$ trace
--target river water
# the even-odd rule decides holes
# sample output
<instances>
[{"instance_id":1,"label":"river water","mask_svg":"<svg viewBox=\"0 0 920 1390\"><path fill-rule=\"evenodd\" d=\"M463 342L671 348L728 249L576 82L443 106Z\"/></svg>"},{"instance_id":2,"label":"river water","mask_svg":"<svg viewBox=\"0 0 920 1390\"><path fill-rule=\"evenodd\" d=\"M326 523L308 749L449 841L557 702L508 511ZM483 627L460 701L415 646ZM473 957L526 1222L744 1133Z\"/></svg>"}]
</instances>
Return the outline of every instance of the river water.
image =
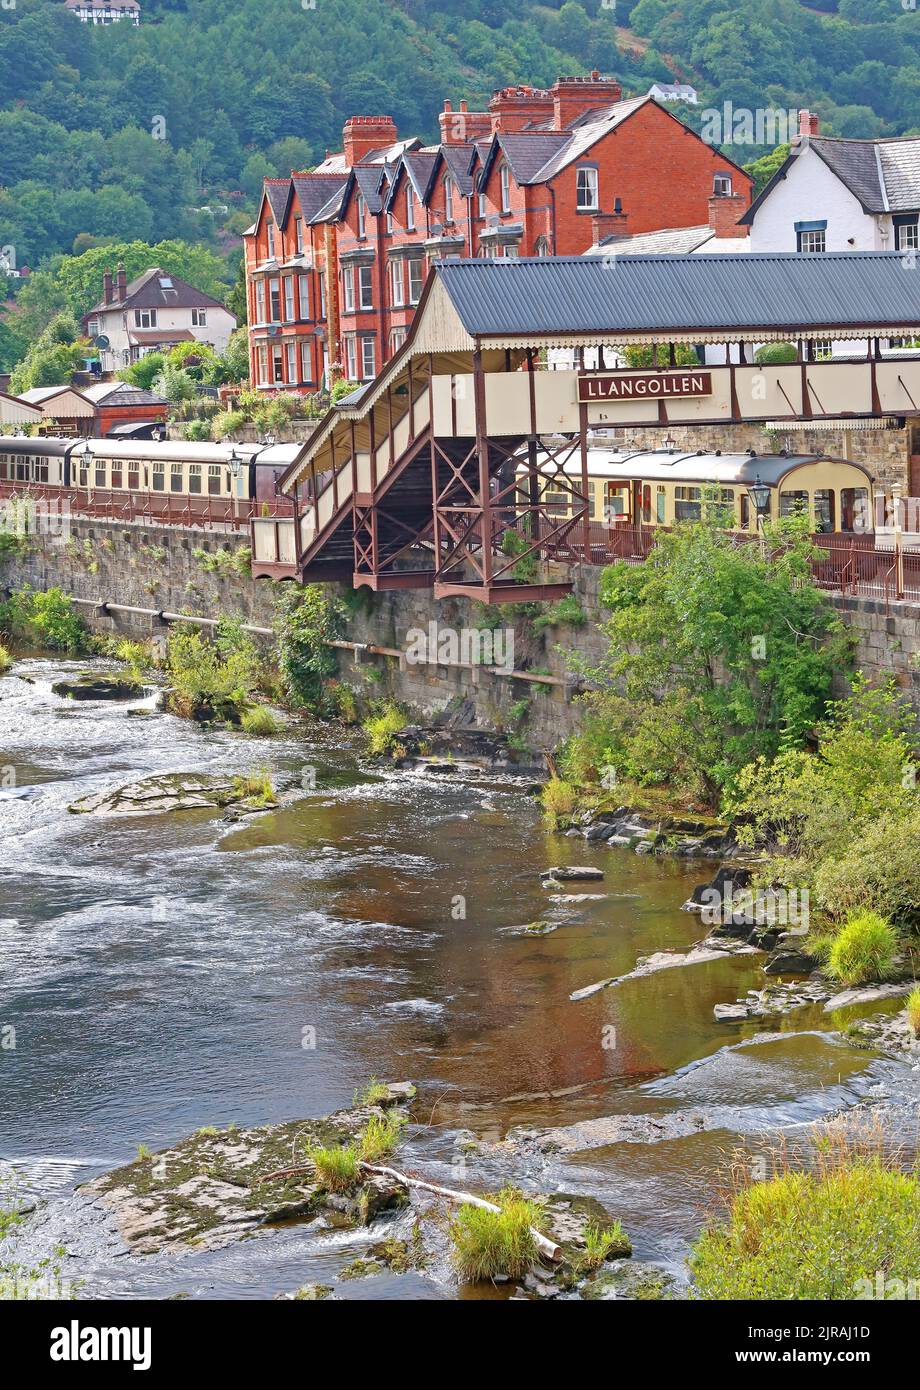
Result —
<instances>
[{"instance_id":1,"label":"river water","mask_svg":"<svg viewBox=\"0 0 920 1390\"><path fill-rule=\"evenodd\" d=\"M76 704L53 695L52 681L87 666L30 657L0 681L0 1029L14 1026L16 1048L0 1050L0 1159L19 1189L40 1201L24 1254L34 1258L60 1240L68 1251L65 1273L90 1297L182 1294L262 1298L334 1275L362 1247L360 1234L323 1235L295 1227L217 1252L142 1259L126 1258L100 1215L73 1193L78 1184L135 1156L139 1144L161 1149L200 1126L246 1125L319 1115L346 1104L371 1077L417 1083L423 1120L404 1146L405 1161L440 1182L456 1176L458 1129L486 1140L485 1152L468 1158L464 1182L484 1190L512 1176L535 1189L561 1188L597 1196L631 1233L636 1254L679 1273L712 1194L714 1169L739 1136L795 1129L844 1106L916 1093L918 1077L909 1066L844 1046L820 1010L795 1012L766 1034L755 1025L715 1024L712 1007L762 985L761 957L739 957L661 972L572 1003L571 991L632 968L638 954L688 947L700 936L700 921L679 907L706 869L547 833L525 785L453 775L391 772L365 762L357 739L303 722L271 741L209 731L166 714L131 717L125 704ZM235 825L208 811L118 819L68 814L75 798L161 772L236 773L265 766L281 779L315 779L315 789L293 806ZM628 1143L530 1159L526 1170L487 1146L515 1126L564 1126L613 1114L665 1115L690 1109L704 1117L705 1131L657 1143ZM549 902L539 873L558 862L602 867L600 898L568 905ZM451 1294L436 1278L416 1273L344 1283L341 1297L425 1298ZM512 930L549 913L564 923L551 936L521 936Z\"/></svg>"}]
</instances>

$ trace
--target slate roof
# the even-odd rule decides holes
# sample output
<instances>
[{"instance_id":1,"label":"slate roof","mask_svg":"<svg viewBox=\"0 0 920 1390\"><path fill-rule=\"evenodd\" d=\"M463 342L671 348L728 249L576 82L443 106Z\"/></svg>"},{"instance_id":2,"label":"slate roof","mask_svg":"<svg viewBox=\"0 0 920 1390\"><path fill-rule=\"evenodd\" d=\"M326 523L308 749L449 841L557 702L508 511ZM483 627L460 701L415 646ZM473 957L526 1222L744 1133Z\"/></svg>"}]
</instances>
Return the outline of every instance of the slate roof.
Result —
<instances>
[{"instance_id":1,"label":"slate roof","mask_svg":"<svg viewBox=\"0 0 920 1390\"><path fill-rule=\"evenodd\" d=\"M115 289L115 296L110 303L98 302L83 318L127 308L225 308L219 301L158 267L153 267L127 284L124 299L119 299Z\"/></svg>"},{"instance_id":2,"label":"slate roof","mask_svg":"<svg viewBox=\"0 0 920 1390\"><path fill-rule=\"evenodd\" d=\"M470 336L522 337L573 334L761 329L781 331L801 323L828 328L920 326L920 274L905 272L899 253L837 253L806 257L795 253L455 260L438 263L432 268Z\"/></svg>"},{"instance_id":3,"label":"slate roof","mask_svg":"<svg viewBox=\"0 0 920 1390\"><path fill-rule=\"evenodd\" d=\"M473 182L470 172L470 161L476 145L470 143L466 144L445 144L441 146L441 154L444 163L449 170L456 186L463 197L467 195L473 190Z\"/></svg>"},{"instance_id":4,"label":"slate roof","mask_svg":"<svg viewBox=\"0 0 920 1390\"><path fill-rule=\"evenodd\" d=\"M308 223L330 199L334 194L343 190L347 182L347 174L335 174L301 173L295 171L291 177L303 217Z\"/></svg>"},{"instance_id":5,"label":"slate roof","mask_svg":"<svg viewBox=\"0 0 920 1390\"><path fill-rule=\"evenodd\" d=\"M713 229L708 224L692 227L671 228L631 235L612 235L607 237L585 254L632 255L690 254L715 237Z\"/></svg>"}]
</instances>

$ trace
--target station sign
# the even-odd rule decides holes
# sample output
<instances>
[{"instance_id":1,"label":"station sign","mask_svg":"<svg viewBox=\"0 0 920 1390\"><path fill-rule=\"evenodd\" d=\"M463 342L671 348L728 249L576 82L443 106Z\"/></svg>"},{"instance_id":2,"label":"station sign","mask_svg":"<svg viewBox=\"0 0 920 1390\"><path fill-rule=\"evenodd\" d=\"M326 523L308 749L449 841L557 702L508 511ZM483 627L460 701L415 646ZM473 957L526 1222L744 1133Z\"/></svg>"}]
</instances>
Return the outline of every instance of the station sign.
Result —
<instances>
[{"instance_id":1,"label":"station sign","mask_svg":"<svg viewBox=\"0 0 920 1390\"><path fill-rule=\"evenodd\" d=\"M670 373L646 372L624 372L613 374L586 374L578 376L578 402L587 404L612 401L639 399L663 399L673 397L704 397L712 394L712 374L706 371L686 370Z\"/></svg>"}]
</instances>

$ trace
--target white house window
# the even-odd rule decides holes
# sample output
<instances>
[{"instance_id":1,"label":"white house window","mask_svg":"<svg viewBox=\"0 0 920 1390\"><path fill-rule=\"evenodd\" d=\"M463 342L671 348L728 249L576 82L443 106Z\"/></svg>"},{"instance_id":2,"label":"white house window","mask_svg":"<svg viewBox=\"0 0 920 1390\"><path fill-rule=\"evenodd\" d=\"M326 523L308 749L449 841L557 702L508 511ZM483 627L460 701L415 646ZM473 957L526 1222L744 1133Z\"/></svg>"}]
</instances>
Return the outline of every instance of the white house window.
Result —
<instances>
[{"instance_id":1,"label":"white house window","mask_svg":"<svg viewBox=\"0 0 920 1390\"><path fill-rule=\"evenodd\" d=\"M283 383L283 357L281 344L276 344L272 346L272 372L271 379L274 384L279 384Z\"/></svg>"},{"instance_id":2,"label":"white house window","mask_svg":"<svg viewBox=\"0 0 920 1390\"><path fill-rule=\"evenodd\" d=\"M391 330L389 336L389 346L391 357L403 345L406 340L407 334L407 329L403 327L399 327Z\"/></svg>"},{"instance_id":3,"label":"white house window","mask_svg":"<svg viewBox=\"0 0 920 1390\"><path fill-rule=\"evenodd\" d=\"M270 322L280 322L281 318L280 280L278 278L270 280L269 285Z\"/></svg>"},{"instance_id":4,"label":"white house window","mask_svg":"<svg viewBox=\"0 0 920 1390\"><path fill-rule=\"evenodd\" d=\"M99 332L99 323L97 319L91 319L88 323L88 335L93 338L97 336Z\"/></svg>"},{"instance_id":5,"label":"white house window","mask_svg":"<svg viewBox=\"0 0 920 1390\"><path fill-rule=\"evenodd\" d=\"M487 201L485 192L481 189L478 193L478 216L481 218L485 218L487 213Z\"/></svg>"},{"instance_id":6,"label":"white house window","mask_svg":"<svg viewBox=\"0 0 920 1390\"><path fill-rule=\"evenodd\" d=\"M590 166L583 166L577 169L576 196L576 204L578 209L584 211L596 211L598 206L598 170Z\"/></svg>"},{"instance_id":7,"label":"white house window","mask_svg":"<svg viewBox=\"0 0 920 1390\"><path fill-rule=\"evenodd\" d=\"M549 243L546 237L541 236L537 241L535 245L535 255L539 257L547 256L549 253Z\"/></svg>"},{"instance_id":8,"label":"white house window","mask_svg":"<svg viewBox=\"0 0 920 1390\"><path fill-rule=\"evenodd\" d=\"M344 338L346 376L349 381L354 381L358 379L357 358L357 342L354 335L349 335Z\"/></svg>"},{"instance_id":9,"label":"white house window","mask_svg":"<svg viewBox=\"0 0 920 1390\"><path fill-rule=\"evenodd\" d=\"M294 320L295 316L294 289L294 276L284 276L284 313L285 321L290 322Z\"/></svg>"},{"instance_id":10,"label":"white house window","mask_svg":"<svg viewBox=\"0 0 920 1390\"><path fill-rule=\"evenodd\" d=\"M915 250L920 249L920 234L918 234L918 219L916 215L912 217L898 217L894 218L895 243L895 250Z\"/></svg>"},{"instance_id":11,"label":"white house window","mask_svg":"<svg viewBox=\"0 0 920 1390\"><path fill-rule=\"evenodd\" d=\"M505 213L509 212L511 205L510 196L511 174L510 168L507 163L502 163L500 171L501 201L501 211Z\"/></svg>"},{"instance_id":12,"label":"white house window","mask_svg":"<svg viewBox=\"0 0 920 1390\"><path fill-rule=\"evenodd\" d=\"M307 383L312 381L312 357L311 344L309 340L302 340L300 347L301 365L301 381Z\"/></svg>"},{"instance_id":13,"label":"white house window","mask_svg":"<svg viewBox=\"0 0 920 1390\"><path fill-rule=\"evenodd\" d=\"M286 362L287 380L289 384L295 382L297 378L297 368L296 363L297 359L296 344L293 340L286 344Z\"/></svg>"},{"instance_id":14,"label":"white house window","mask_svg":"<svg viewBox=\"0 0 920 1390\"><path fill-rule=\"evenodd\" d=\"M269 222L266 225L266 234L268 258L273 260L275 253L275 236L273 223Z\"/></svg>"},{"instance_id":15,"label":"white house window","mask_svg":"<svg viewBox=\"0 0 920 1390\"><path fill-rule=\"evenodd\" d=\"M257 380L259 384L264 385L268 383L268 368L267 347L264 343L257 346L256 359Z\"/></svg>"},{"instance_id":16,"label":"white house window","mask_svg":"<svg viewBox=\"0 0 920 1390\"><path fill-rule=\"evenodd\" d=\"M265 283L263 279L258 279L255 284L256 318L256 322L261 323L265 321Z\"/></svg>"},{"instance_id":17,"label":"white house window","mask_svg":"<svg viewBox=\"0 0 920 1390\"><path fill-rule=\"evenodd\" d=\"M713 190L715 196L720 196L729 197L732 193L732 180L731 175L724 173L718 173L714 175Z\"/></svg>"},{"instance_id":18,"label":"white house window","mask_svg":"<svg viewBox=\"0 0 920 1390\"><path fill-rule=\"evenodd\" d=\"M387 234L392 234L393 230L393 218L392 211L388 210L387 209L385 221Z\"/></svg>"},{"instance_id":19,"label":"white house window","mask_svg":"<svg viewBox=\"0 0 920 1390\"><path fill-rule=\"evenodd\" d=\"M298 255L302 254L304 249L303 222L303 218L302 217L295 217L295 242L296 250Z\"/></svg>"},{"instance_id":20,"label":"white house window","mask_svg":"<svg viewBox=\"0 0 920 1390\"><path fill-rule=\"evenodd\" d=\"M366 206L363 196L359 193L356 200L357 222L358 236L363 239L366 234Z\"/></svg>"},{"instance_id":21,"label":"white house window","mask_svg":"<svg viewBox=\"0 0 920 1390\"><path fill-rule=\"evenodd\" d=\"M406 193L406 230L415 231L415 203L414 194L411 186L407 186Z\"/></svg>"},{"instance_id":22,"label":"white house window","mask_svg":"<svg viewBox=\"0 0 920 1390\"><path fill-rule=\"evenodd\" d=\"M142 328L157 328L157 309L141 309L134 311L134 315L135 327Z\"/></svg>"},{"instance_id":23,"label":"white house window","mask_svg":"<svg viewBox=\"0 0 920 1390\"><path fill-rule=\"evenodd\" d=\"M390 290L391 304L395 307L402 307L406 303L404 274L402 261L398 259L392 259L389 266Z\"/></svg>"},{"instance_id":24,"label":"white house window","mask_svg":"<svg viewBox=\"0 0 920 1390\"><path fill-rule=\"evenodd\" d=\"M372 337L362 337L361 342L362 379L366 380L371 379L376 375L376 364L375 341Z\"/></svg>"},{"instance_id":25,"label":"white house window","mask_svg":"<svg viewBox=\"0 0 920 1390\"><path fill-rule=\"evenodd\" d=\"M355 302L354 267L346 266L343 271L344 305L346 312L350 313L354 312Z\"/></svg>"},{"instance_id":26,"label":"white house window","mask_svg":"<svg viewBox=\"0 0 920 1390\"><path fill-rule=\"evenodd\" d=\"M299 306L299 315L301 320L310 319L310 283L308 275L299 275L298 280Z\"/></svg>"},{"instance_id":27,"label":"white house window","mask_svg":"<svg viewBox=\"0 0 920 1390\"><path fill-rule=\"evenodd\" d=\"M424 282L424 273L423 262L421 258L411 258L408 262L409 284L409 301L411 305L415 305L419 302Z\"/></svg>"},{"instance_id":28,"label":"white house window","mask_svg":"<svg viewBox=\"0 0 920 1390\"><path fill-rule=\"evenodd\" d=\"M797 250L801 253L826 253L826 232L823 228L819 230L802 230L797 233Z\"/></svg>"},{"instance_id":29,"label":"white house window","mask_svg":"<svg viewBox=\"0 0 920 1390\"><path fill-rule=\"evenodd\" d=\"M191 323L192 327L207 327L207 313L206 309L200 308L193 308L191 311Z\"/></svg>"},{"instance_id":30,"label":"white house window","mask_svg":"<svg viewBox=\"0 0 920 1390\"><path fill-rule=\"evenodd\" d=\"M452 223L454 219L453 202L453 182L450 175L446 175L443 182L444 186L444 208L445 222Z\"/></svg>"},{"instance_id":31,"label":"white house window","mask_svg":"<svg viewBox=\"0 0 920 1390\"><path fill-rule=\"evenodd\" d=\"M318 277L319 281L320 301L320 318L325 320L327 309L326 286L326 275L325 271L320 271Z\"/></svg>"},{"instance_id":32,"label":"white house window","mask_svg":"<svg viewBox=\"0 0 920 1390\"><path fill-rule=\"evenodd\" d=\"M373 306L373 283L372 266L360 266L359 271L359 307L364 310L370 310Z\"/></svg>"}]
</instances>

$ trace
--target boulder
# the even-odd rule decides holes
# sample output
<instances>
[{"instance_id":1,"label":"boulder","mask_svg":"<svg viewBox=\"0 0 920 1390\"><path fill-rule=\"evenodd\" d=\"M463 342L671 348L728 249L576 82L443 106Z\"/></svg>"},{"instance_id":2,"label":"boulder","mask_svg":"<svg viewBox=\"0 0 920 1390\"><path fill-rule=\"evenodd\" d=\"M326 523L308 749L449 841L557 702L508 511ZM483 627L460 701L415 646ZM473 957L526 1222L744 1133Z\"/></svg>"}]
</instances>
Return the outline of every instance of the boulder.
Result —
<instances>
[{"instance_id":1,"label":"boulder","mask_svg":"<svg viewBox=\"0 0 920 1390\"><path fill-rule=\"evenodd\" d=\"M540 876L545 886L548 880L563 881L578 881L601 880L605 876L601 869L588 866L555 866L541 872Z\"/></svg>"},{"instance_id":2,"label":"boulder","mask_svg":"<svg viewBox=\"0 0 920 1390\"><path fill-rule=\"evenodd\" d=\"M816 967L818 963L816 959L802 950L783 947L775 950L764 965L764 973L768 975L778 975L793 974L806 975L811 973Z\"/></svg>"},{"instance_id":3,"label":"boulder","mask_svg":"<svg viewBox=\"0 0 920 1390\"><path fill-rule=\"evenodd\" d=\"M145 694L145 686L125 679L103 676L85 675L73 680L62 680L51 685L53 693L63 698L82 701L114 701L134 699Z\"/></svg>"}]
</instances>

